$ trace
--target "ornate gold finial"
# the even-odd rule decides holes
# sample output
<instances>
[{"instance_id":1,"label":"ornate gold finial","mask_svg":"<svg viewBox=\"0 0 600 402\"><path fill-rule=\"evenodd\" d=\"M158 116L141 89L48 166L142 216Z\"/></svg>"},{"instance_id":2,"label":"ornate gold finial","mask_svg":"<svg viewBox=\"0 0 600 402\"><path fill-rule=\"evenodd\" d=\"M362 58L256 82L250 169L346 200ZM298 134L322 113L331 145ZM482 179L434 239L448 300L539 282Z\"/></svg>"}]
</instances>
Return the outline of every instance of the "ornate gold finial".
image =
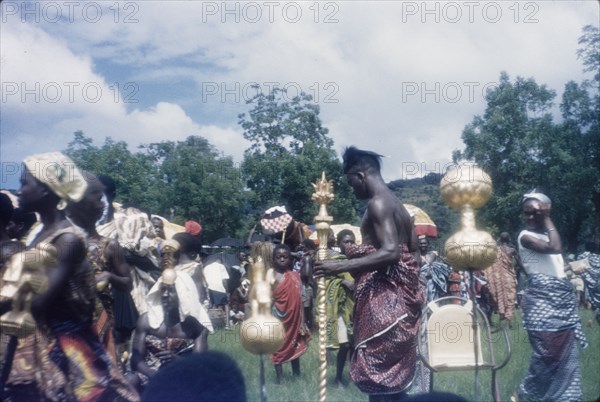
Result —
<instances>
[{"instance_id":1,"label":"ornate gold finial","mask_svg":"<svg viewBox=\"0 0 600 402\"><path fill-rule=\"evenodd\" d=\"M482 270L487 268L496 260L497 254L496 244L489 233L477 229L475 223L475 209L482 207L490 198L492 191L492 182L490 177L480 168L474 164L463 163L459 165L454 165L448 169L441 181L440 186L441 195L445 203L455 209L461 209L461 230L452 235L445 243L445 253L447 258L454 270Z\"/></svg>"},{"instance_id":2,"label":"ornate gold finial","mask_svg":"<svg viewBox=\"0 0 600 402\"><path fill-rule=\"evenodd\" d=\"M327 206L334 198L332 181L327 181L325 175L324 171L320 180L313 184L315 191L311 197L319 204L319 212L315 219L315 224L319 241L318 260L325 260L327 255L327 246L330 224L334 219L327 213ZM321 277L317 282L318 286L317 303L319 330L319 401L324 402L326 399L326 380L327 370L326 347L326 311L325 278Z\"/></svg>"},{"instance_id":3,"label":"ornate gold finial","mask_svg":"<svg viewBox=\"0 0 600 402\"><path fill-rule=\"evenodd\" d=\"M250 265L251 279L251 285L249 297L251 312L249 316L242 324L240 330L241 345L248 351L255 354L264 354L273 353L280 349L283 344L284 338L284 327L280 320L273 316L271 310L271 280L274 276L272 269L266 270L264 262L262 257L256 257ZM272 257L272 248L270 253Z\"/></svg>"}]
</instances>

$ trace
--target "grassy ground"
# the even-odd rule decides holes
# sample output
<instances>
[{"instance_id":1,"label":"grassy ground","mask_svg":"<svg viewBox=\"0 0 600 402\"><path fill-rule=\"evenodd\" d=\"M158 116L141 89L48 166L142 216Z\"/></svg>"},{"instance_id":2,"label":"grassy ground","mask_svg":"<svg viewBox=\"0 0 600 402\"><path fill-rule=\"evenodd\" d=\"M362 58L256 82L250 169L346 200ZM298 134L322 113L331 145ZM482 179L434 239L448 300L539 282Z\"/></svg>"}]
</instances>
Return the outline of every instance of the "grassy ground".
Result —
<instances>
[{"instance_id":1,"label":"grassy ground","mask_svg":"<svg viewBox=\"0 0 600 402\"><path fill-rule=\"evenodd\" d=\"M266 384L267 396L269 402L290 401L316 401L318 397L318 340L316 334L307 353L301 357L301 377L292 377L290 364L285 364L282 384L276 386L274 369L269 359L265 356ZM594 401L600 397L600 327L594 319L591 310L579 310L584 330L590 345L586 350L580 350L581 369L583 380L584 401ZM510 338L513 351L509 364L498 372L498 381L502 401L508 401L527 370L531 351L527 335L521 324L520 311L517 311L517 315L510 333ZM248 401L260 401L259 382L260 357L246 352L239 343L239 332L219 330L209 338L209 348L225 352L234 357L245 375ZM434 390L452 392L463 396L469 400L474 400L474 377L472 371L437 373L434 378ZM367 401L368 397L351 384L341 390L333 385L335 374L333 366L328 369L328 378L327 401ZM477 401L492 401L489 371L481 371L479 377L477 392ZM504 349L498 345L497 354L502 355ZM345 379L349 380L346 367ZM588 326L590 319L592 324Z\"/></svg>"}]
</instances>

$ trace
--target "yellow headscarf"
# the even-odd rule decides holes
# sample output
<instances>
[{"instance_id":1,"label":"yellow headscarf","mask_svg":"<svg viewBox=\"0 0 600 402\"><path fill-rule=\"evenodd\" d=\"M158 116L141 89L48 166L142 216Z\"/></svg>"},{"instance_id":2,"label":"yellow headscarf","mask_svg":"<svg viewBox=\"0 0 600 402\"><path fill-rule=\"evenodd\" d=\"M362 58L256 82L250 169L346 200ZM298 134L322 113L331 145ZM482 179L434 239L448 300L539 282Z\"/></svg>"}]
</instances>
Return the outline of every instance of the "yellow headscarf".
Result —
<instances>
[{"instance_id":1,"label":"yellow headscarf","mask_svg":"<svg viewBox=\"0 0 600 402\"><path fill-rule=\"evenodd\" d=\"M57 209L62 210L67 206L67 201L72 201L77 202L82 199L87 188L87 184L81 172L70 158L59 152L42 153L25 158L23 162L28 171L38 180L48 186L52 192L56 194L60 199Z\"/></svg>"}]
</instances>

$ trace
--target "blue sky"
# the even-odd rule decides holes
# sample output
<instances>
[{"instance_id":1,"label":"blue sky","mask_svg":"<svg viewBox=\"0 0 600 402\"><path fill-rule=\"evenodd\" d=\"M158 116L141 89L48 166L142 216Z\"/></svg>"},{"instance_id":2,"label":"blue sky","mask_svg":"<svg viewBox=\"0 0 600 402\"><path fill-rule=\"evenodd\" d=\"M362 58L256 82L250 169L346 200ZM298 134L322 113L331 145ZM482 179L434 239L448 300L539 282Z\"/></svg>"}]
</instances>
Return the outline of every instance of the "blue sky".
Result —
<instances>
[{"instance_id":1,"label":"blue sky","mask_svg":"<svg viewBox=\"0 0 600 402\"><path fill-rule=\"evenodd\" d=\"M600 21L597 1L492 2L337 1L305 2L138 1L40 2L3 1L0 5L0 77L2 88L0 131L1 188L16 188L19 179L13 167L29 154L65 149L75 130L82 130L100 146L107 136L128 142L133 151L138 144L167 140L181 140L190 135L204 135L218 150L240 162L247 143L242 136L236 115L247 110L245 99L253 94L250 86L256 82L265 93L276 82L293 93L300 90L314 95L338 151L351 144L390 156L384 160L384 179L412 178L430 171L439 171L450 162L452 150L462 148L461 131L474 115L484 113L483 88L494 85L503 70L511 76L533 77L558 92L557 105L566 81L587 79L575 54L582 26Z\"/></svg>"}]
</instances>

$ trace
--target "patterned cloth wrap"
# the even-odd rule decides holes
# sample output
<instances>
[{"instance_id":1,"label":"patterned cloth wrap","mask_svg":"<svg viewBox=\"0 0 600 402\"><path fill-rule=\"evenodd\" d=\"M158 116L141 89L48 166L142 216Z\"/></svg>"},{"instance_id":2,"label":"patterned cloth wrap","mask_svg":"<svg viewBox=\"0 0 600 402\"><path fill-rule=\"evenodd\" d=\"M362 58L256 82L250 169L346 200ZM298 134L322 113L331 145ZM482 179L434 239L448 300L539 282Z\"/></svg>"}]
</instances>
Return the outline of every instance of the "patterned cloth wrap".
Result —
<instances>
[{"instance_id":1,"label":"patterned cloth wrap","mask_svg":"<svg viewBox=\"0 0 600 402\"><path fill-rule=\"evenodd\" d=\"M114 321L112 288L110 283L101 290L97 289L93 323L94 321L94 329L112 360L117 364L116 348L113 333ZM94 239L88 239L87 255L89 262L93 269L96 275L104 271L109 271L109 267L106 255L107 247L111 239L103 237L98 240Z\"/></svg>"},{"instance_id":2,"label":"patterned cloth wrap","mask_svg":"<svg viewBox=\"0 0 600 402\"><path fill-rule=\"evenodd\" d=\"M401 254L398 262L385 268L361 273L355 276L355 292L354 328L355 352L351 355L350 372L352 380L362 392L369 394L390 394L402 392L410 386L414 378L417 360L416 347L419 319L424 299L423 289L419 279L419 267L406 245L400 244ZM374 246L366 244L349 246L346 251L350 259L363 257L376 251Z\"/></svg>"},{"instance_id":3,"label":"patterned cloth wrap","mask_svg":"<svg viewBox=\"0 0 600 402\"><path fill-rule=\"evenodd\" d=\"M352 319L354 307L354 302L351 291L342 285L343 280L348 280L353 281L349 273L343 273L326 280L326 344L327 348L335 349L339 349L340 329L338 324L340 317L345 325L347 334L341 336L351 339L353 332L352 323Z\"/></svg>"},{"instance_id":4,"label":"patterned cloth wrap","mask_svg":"<svg viewBox=\"0 0 600 402\"><path fill-rule=\"evenodd\" d=\"M534 274L529 277L528 285L523 300L523 323L528 332L532 348L532 355L529 369L519 388L520 400L527 401L578 401L582 400L580 366L576 340L579 340L580 346L584 348L588 345L582 330L577 308L577 302L573 287L568 279L541 274Z\"/></svg>"},{"instance_id":5,"label":"patterned cloth wrap","mask_svg":"<svg viewBox=\"0 0 600 402\"><path fill-rule=\"evenodd\" d=\"M528 286L523 299L523 325L527 331L545 331L556 332L571 329L575 331L576 338L582 348L587 348L587 341L583 332L577 308L577 303L573 286L568 279L541 274L534 274L529 277Z\"/></svg>"},{"instance_id":6,"label":"patterned cloth wrap","mask_svg":"<svg viewBox=\"0 0 600 402\"><path fill-rule=\"evenodd\" d=\"M448 278L451 271L451 267L440 260L436 260L432 262L424 264L420 269L420 275L422 282L426 283L426 297L428 302L442 297L446 296L448 291Z\"/></svg>"},{"instance_id":7,"label":"patterned cloth wrap","mask_svg":"<svg viewBox=\"0 0 600 402\"><path fill-rule=\"evenodd\" d=\"M92 326L96 295L94 273L88 264L81 264L78 270L71 273L62 291L48 307L45 322L35 334L21 340L15 352L15 371L11 373L9 383L14 385L25 384L37 386L39 393L50 400L71 401L97 401L101 400L122 401L138 401L139 397L136 391L131 388L106 352ZM54 241L60 236L67 233L73 234L83 239L81 231L72 225L54 232L33 248L27 251L54 247ZM41 258L38 262L49 266L58 262L40 253ZM25 257L19 256L15 261L26 261Z\"/></svg>"},{"instance_id":8,"label":"patterned cloth wrap","mask_svg":"<svg viewBox=\"0 0 600 402\"><path fill-rule=\"evenodd\" d=\"M272 311L275 317L281 320L284 327L285 333L284 343L279 350L271 355L270 358L273 364L282 364L293 360L299 357L307 351L309 342L311 338L311 334L303 325L303 309L301 291L302 283L298 272L286 271L277 286L273 292L273 300Z\"/></svg>"},{"instance_id":9,"label":"patterned cloth wrap","mask_svg":"<svg viewBox=\"0 0 600 402\"><path fill-rule=\"evenodd\" d=\"M193 351L194 341L193 339L178 338L170 338L162 339L152 335L147 335L145 340L146 346L146 354L144 357L145 364L152 369L159 370L163 364L160 358L156 356L159 353L167 350L176 355L184 355ZM139 372L134 372L139 378L143 386L147 385L149 378L145 375Z\"/></svg>"},{"instance_id":10,"label":"patterned cloth wrap","mask_svg":"<svg viewBox=\"0 0 600 402\"><path fill-rule=\"evenodd\" d=\"M587 288L590 300L593 307L596 311L596 318L600 324L600 255L588 252L585 252L578 256L578 260L588 258L589 266L587 270L581 274L581 276Z\"/></svg>"},{"instance_id":11,"label":"patterned cloth wrap","mask_svg":"<svg viewBox=\"0 0 600 402\"><path fill-rule=\"evenodd\" d=\"M501 319L511 320L515 309L516 291L516 273L513 266L513 261L508 248L502 246L498 246L498 256L494 264L484 271L488 284L493 303L494 310L497 311Z\"/></svg>"}]
</instances>

